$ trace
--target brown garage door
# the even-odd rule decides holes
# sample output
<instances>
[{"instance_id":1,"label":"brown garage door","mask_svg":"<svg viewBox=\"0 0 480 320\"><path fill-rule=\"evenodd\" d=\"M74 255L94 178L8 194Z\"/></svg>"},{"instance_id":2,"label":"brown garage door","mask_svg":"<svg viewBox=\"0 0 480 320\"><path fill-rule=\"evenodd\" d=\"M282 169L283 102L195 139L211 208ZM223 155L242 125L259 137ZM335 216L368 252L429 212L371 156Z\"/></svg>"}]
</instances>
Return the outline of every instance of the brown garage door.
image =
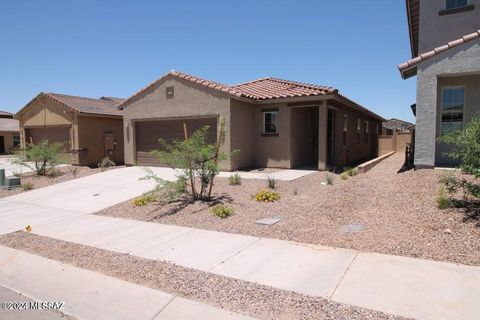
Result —
<instances>
[{"instance_id":1,"label":"brown garage door","mask_svg":"<svg viewBox=\"0 0 480 320\"><path fill-rule=\"evenodd\" d=\"M61 142L64 146L64 150L66 151L70 150L70 127L61 126L63 127L48 126L50 127L34 128L29 128L25 130L26 140L27 143L34 142L32 143L36 144L45 139L51 142Z\"/></svg>"},{"instance_id":2,"label":"brown garage door","mask_svg":"<svg viewBox=\"0 0 480 320\"><path fill-rule=\"evenodd\" d=\"M186 123L188 135L205 126L209 125L208 142L213 143L216 141L217 120L216 116L209 118L182 119L178 120L164 120L140 121L135 123L136 160L138 164L152 166L166 166L166 164L160 162L156 157L151 154L152 150L160 149L160 145L158 141L161 138L170 143L175 140L184 140L184 130L183 123Z\"/></svg>"}]
</instances>

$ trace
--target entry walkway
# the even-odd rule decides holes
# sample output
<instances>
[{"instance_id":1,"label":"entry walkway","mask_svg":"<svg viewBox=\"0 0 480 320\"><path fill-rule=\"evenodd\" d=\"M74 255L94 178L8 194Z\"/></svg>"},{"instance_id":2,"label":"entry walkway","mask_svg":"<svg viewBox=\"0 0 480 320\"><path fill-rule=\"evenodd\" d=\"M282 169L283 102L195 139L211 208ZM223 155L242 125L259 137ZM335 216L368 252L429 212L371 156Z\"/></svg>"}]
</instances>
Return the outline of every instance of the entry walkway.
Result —
<instances>
[{"instance_id":1,"label":"entry walkway","mask_svg":"<svg viewBox=\"0 0 480 320\"><path fill-rule=\"evenodd\" d=\"M185 299L171 294L145 287L59 262L6 247L0 246L0 286L19 292L33 300L43 302L56 302L65 303L60 311L79 319L126 320L136 319L143 320L170 320L174 319L219 320L247 320L251 318L191 300ZM19 310L7 312L15 319L27 319L22 317L33 314L35 318L41 318L41 312L34 313L30 310ZM43 319L53 318L51 314L47 316ZM0 310L0 317L2 318L2 310ZM20 300L15 298L13 302Z\"/></svg>"}]
</instances>

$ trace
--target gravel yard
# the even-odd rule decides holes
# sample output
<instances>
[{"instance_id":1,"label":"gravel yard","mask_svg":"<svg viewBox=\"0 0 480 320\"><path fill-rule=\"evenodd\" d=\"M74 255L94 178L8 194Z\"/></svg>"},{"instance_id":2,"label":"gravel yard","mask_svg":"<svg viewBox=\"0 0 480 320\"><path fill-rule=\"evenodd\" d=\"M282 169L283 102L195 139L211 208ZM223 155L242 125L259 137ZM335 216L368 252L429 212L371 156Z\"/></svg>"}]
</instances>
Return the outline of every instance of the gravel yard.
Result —
<instances>
[{"instance_id":1,"label":"gravel yard","mask_svg":"<svg viewBox=\"0 0 480 320\"><path fill-rule=\"evenodd\" d=\"M440 210L435 206L439 187L439 179L447 172L436 170L424 170L396 173L401 166L404 155L399 153L383 161L366 174L361 174L345 181L336 175L333 186L322 186L320 182L325 181L325 173L318 172L291 182L279 181L277 190L282 198L274 203L260 203L253 200L251 196L261 189L266 189L266 181L244 179L241 186L229 186L227 179L216 179L215 196L235 209L235 213L224 220L212 215L209 205L203 203L194 203L173 214L171 212L179 209L177 204L163 205L152 204L142 207L133 207L130 201L105 209L97 214L221 231L304 242L346 248L474 265L480 265L480 229L474 221L464 221L465 214L459 209ZM259 225L254 222L261 218L279 216L285 219L274 225Z\"/></svg>"},{"instance_id":2,"label":"gravel yard","mask_svg":"<svg viewBox=\"0 0 480 320\"><path fill-rule=\"evenodd\" d=\"M93 169L85 166L82 167L65 166L56 168L56 175L37 176L34 172L29 172L21 174L21 181L22 185L29 184L33 185L31 190L25 190L21 187L15 188L11 190L0 188L0 198L11 196L19 193L26 192L48 186L58 183L65 182L74 179L71 169L76 168L78 169L76 178L80 178L101 172L101 168L97 168Z\"/></svg>"},{"instance_id":3,"label":"gravel yard","mask_svg":"<svg viewBox=\"0 0 480 320\"><path fill-rule=\"evenodd\" d=\"M112 252L26 233L27 232L16 232L0 237L0 244L94 271L149 287L177 294L184 297L261 319L283 320L298 319L343 319L347 320L364 319L402 319L382 313L336 303L325 299L311 297L256 284L215 275L182 267L169 263L145 259L129 255Z\"/></svg>"}]
</instances>

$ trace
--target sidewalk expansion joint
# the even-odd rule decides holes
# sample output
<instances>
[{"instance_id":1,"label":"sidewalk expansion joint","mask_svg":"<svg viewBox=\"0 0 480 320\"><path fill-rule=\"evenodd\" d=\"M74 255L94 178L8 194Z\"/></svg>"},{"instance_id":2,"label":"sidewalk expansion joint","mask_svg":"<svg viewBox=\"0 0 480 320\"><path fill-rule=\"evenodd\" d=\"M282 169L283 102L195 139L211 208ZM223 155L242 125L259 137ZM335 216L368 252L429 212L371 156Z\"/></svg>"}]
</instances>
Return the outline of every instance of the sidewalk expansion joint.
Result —
<instances>
[{"instance_id":1,"label":"sidewalk expansion joint","mask_svg":"<svg viewBox=\"0 0 480 320\"><path fill-rule=\"evenodd\" d=\"M343 281L346 275L355 261L360 252L356 252L352 260L346 269L341 278L338 282L331 294L326 297L327 299L331 300L340 285Z\"/></svg>"},{"instance_id":2,"label":"sidewalk expansion joint","mask_svg":"<svg viewBox=\"0 0 480 320\"><path fill-rule=\"evenodd\" d=\"M171 301L172 303L174 299L177 298L177 293L174 293L168 302L162 307L161 306L160 310L150 319L153 320L171 303Z\"/></svg>"},{"instance_id":3,"label":"sidewalk expansion joint","mask_svg":"<svg viewBox=\"0 0 480 320\"><path fill-rule=\"evenodd\" d=\"M225 263L233 258L246 250L255 244L263 238L258 238L252 242L232 255L228 257L219 263L207 270L207 272L211 272L212 270Z\"/></svg>"}]
</instances>

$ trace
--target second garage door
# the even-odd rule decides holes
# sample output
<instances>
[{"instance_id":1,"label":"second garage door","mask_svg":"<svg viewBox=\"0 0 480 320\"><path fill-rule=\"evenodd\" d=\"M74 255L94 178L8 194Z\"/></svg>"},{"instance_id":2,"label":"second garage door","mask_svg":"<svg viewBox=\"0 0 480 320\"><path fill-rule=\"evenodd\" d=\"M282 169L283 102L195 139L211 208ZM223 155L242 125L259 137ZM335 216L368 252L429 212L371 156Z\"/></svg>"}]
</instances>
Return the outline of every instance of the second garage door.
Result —
<instances>
[{"instance_id":1,"label":"second garage door","mask_svg":"<svg viewBox=\"0 0 480 320\"><path fill-rule=\"evenodd\" d=\"M70 150L70 127L64 126L47 126L49 127L35 128L31 128L25 129L25 134L26 142L29 143L34 142L32 143L36 144L43 140L47 140L51 143L57 142L62 143L66 151Z\"/></svg>"},{"instance_id":2,"label":"second garage door","mask_svg":"<svg viewBox=\"0 0 480 320\"><path fill-rule=\"evenodd\" d=\"M166 164L160 162L151 152L153 150L160 149L159 138L164 139L168 144L175 140L184 140L184 123L186 123L188 135L205 126L209 126L208 136L207 137L209 143L213 143L216 141L217 129L217 117L210 117L208 118L180 119L178 120L163 120L139 121L135 123L136 160L138 164L149 166L166 166Z\"/></svg>"}]
</instances>

